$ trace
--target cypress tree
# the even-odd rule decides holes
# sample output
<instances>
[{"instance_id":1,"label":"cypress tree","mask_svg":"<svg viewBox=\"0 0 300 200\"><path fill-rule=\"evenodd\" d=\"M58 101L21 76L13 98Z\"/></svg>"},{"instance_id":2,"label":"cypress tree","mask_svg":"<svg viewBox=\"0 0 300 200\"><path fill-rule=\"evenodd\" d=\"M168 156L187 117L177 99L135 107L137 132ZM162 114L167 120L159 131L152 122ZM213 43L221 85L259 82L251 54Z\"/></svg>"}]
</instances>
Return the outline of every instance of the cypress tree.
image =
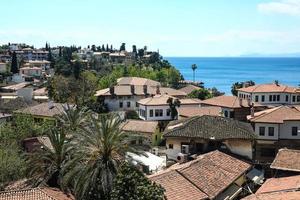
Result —
<instances>
[{"instance_id":1,"label":"cypress tree","mask_svg":"<svg viewBox=\"0 0 300 200\"><path fill-rule=\"evenodd\" d=\"M105 48L103 43L102 47L102 51L105 51Z\"/></svg>"},{"instance_id":2,"label":"cypress tree","mask_svg":"<svg viewBox=\"0 0 300 200\"><path fill-rule=\"evenodd\" d=\"M12 55L11 68L11 72L14 74L18 73L19 71L18 67L17 58L15 51L14 51Z\"/></svg>"},{"instance_id":3,"label":"cypress tree","mask_svg":"<svg viewBox=\"0 0 300 200\"><path fill-rule=\"evenodd\" d=\"M107 43L106 47L106 51L109 52L109 47Z\"/></svg>"}]
</instances>

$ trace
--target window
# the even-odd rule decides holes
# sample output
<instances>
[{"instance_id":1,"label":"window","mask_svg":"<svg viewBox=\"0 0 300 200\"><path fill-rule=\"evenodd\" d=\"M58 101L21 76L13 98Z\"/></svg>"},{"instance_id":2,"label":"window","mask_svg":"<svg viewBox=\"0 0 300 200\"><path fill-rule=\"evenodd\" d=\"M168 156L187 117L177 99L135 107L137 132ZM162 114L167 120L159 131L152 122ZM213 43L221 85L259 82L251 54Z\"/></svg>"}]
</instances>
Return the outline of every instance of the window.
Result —
<instances>
[{"instance_id":1,"label":"window","mask_svg":"<svg viewBox=\"0 0 300 200\"><path fill-rule=\"evenodd\" d=\"M280 95L277 95L277 101L280 101Z\"/></svg>"},{"instance_id":2,"label":"window","mask_svg":"<svg viewBox=\"0 0 300 200\"><path fill-rule=\"evenodd\" d=\"M261 101L264 102L265 100L265 95L262 95L261 97Z\"/></svg>"},{"instance_id":3,"label":"window","mask_svg":"<svg viewBox=\"0 0 300 200\"><path fill-rule=\"evenodd\" d=\"M276 95L273 95L273 99L271 100L276 101Z\"/></svg>"},{"instance_id":4,"label":"window","mask_svg":"<svg viewBox=\"0 0 300 200\"><path fill-rule=\"evenodd\" d=\"M269 95L269 101L272 102L272 95Z\"/></svg>"},{"instance_id":5,"label":"window","mask_svg":"<svg viewBox=\"0 0 300 200\"><path fill-rule=\"evenodd\" d=\"M292 96L292 101L295 102L296 98L295 96Z\"/></svg>"},{"instance_id":6,"label":"window","mask_svg":"<svg viewBox=\"0 0 300 200\"><path fill-rule=\"evenodd\" d=\"M143 144L143 140L141 139L138 140L138 141L140 145Z\"/></svg>"},{"instance_id":7,"label":"window","mask_svg":"<svg viewBox=\"0 0 300 200\"><path fill-rule=\"evenodd\" d=\"M155 112L155 117L162 116L163 116L163 110L161 109L156 109Z\"/></svg>"},{"instance_id":8,"label":"window","mask_svg":"<svg viewBox=\"0 0 300 200\"><path fill-rule=\"evenodd\" d=\"M234 111L230 111L229 116L230 118L234 118Z\"/></svg>"},{"instance_id":9,"label":"window","mask_svg":"<svg viewBox=\"0 0 300 200\"><path fill-rule=\"evenodd\" d=\"M127 102L127 107L130 107L131 106L131 102Z\"/></svg>"},{"instance_id":10,"label":"window","mask_svg":"<svg viewBox=\"0 0 300 200\"><path fill-rule=\"evenodd\" d=\"M265 136L265 127L259 127L259 135L261 136Z\"/></svg>"},{"instance_id":11,"label":"window","mask_svg":"<svg viewBox=\"0 0 300 200\"><path fill-rule=\"evenodd\" d=\"M298 134L298 127L292 127L292 136L297 136Z\"/></svg>"},{"instance_id":12,"label":"window","mask_svg":"<svg viewBox=\"0 0 300 200\"><path fill-rule=\"evenodd\" d=\"M224 117L228 117L228 111L226 111L228 110L224 111Z\"/></svg>"},{"instance_id":13,"label":"window","mask_svg":"<svg viewBox=\"0 0 300 200\"><path fill-rule=\"evenodd\" d=\"M153 117L153 110L151 108L150 113L150 117Z\"/></svg>"},{"instance_id":14,"label":"window","mask_svg":"<svg viewBox=\"0 0 300 200\"><path fill-rule=\"evenodd\" d=\"M169 149L173 149L173 144L169 144L169 148L168 146Z\"/></svg>"},{"instance_id":15,"label":"window","mask_svg":"<svg viewBox=\"0 0 300 200\"><path fill-rule=\"evenodd\" d=\"M257 94L255 97L255 102L258 102L259 100L259 96Z\"/></svg>"},{"instance_id":16,"label":"window","mask_svg":"<svg viewBox=\"0 0 300 200\"><path fill-rule=\"evenodd\" d=\"M268 127L268 135L270 136L274 136L274 127Z\"/></svg>"},{"instance_id":17,"label":"window","mask_svg":"<svg viewBox=\"0 0 300 200\"><path fill-rule=\"evenodd\" d=\"M123 108L123 102L119 102L119 107L122 108Z\"/></svg>"},{"instance_id":18,"label":"window","mask_svg":"<svg viewBox=\"0 0 300 200\"><path fill-rule=\"evenodd\" d=\"M133 145L137 144L136 143L136 140L132 140L130 143Z\"/></svg>"},{"instance_id":19,"label":"window","mask_svg":"<svg viewBox=\"0 0 300 200\"><path fill-rule=\"evenodd\" d=\"M136 103L136 107L139 107L139 105L137 101Z\"/></svg>"},{"instance_id":20,"label":"window","mask_svg":"<svg viewBox=\"0 0 300 200\"><path fill-rule=\"evenodd\" d=\"M171 109L167 109L166 111L166 115L169 116L170 116L171 111L169 110Z\"/></svg>"},{"instance_id":21,"label":"window","mask_svg":"<svg viewBox=\"0 0 300 200\"><path fill-rule=\"evenodd\" d=\"M297 96L297 102L300 102L300 96Z\"/></svg>"},{"instance_id":22,"label":"window","mask_svg":"<svg viewBox=\"0 0 300 200\"><path fill-rule=\"evenodd\" d=\"M289 97L290 96L286 95L285 100L287 103L289 101Z\"/></svg>"}]
</instances>

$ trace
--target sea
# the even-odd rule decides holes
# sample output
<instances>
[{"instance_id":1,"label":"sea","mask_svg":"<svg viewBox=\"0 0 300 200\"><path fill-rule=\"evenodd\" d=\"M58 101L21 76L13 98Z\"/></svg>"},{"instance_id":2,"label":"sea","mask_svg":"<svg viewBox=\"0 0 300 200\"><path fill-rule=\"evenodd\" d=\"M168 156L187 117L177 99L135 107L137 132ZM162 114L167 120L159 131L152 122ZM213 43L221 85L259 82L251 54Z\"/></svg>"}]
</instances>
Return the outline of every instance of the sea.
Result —
<instances>
[{"instance_id":1,"label":"sea","mask_svg":"<svg viewBox=\"0 0 300 200\"><path fill-rule=\"evenodd\" d=\"M300 57L284 57L286 58L272 57L268 58L264 57L211 57L207 58L203 57L166 57L165 59L167 60L181 72L185 80L193 80L193 72L191 68L191 64L196 64L198 67L195 72L195 81L199 81L203 82L205 87L210 88L215 87L220 91L225 92L226 95L231 95L231 87L233 83L238 82L252 80L257 84L266 83L271 83L277 80L281 83L292 86L298 86L300 83Z\"/></svg>"}]
</instances>

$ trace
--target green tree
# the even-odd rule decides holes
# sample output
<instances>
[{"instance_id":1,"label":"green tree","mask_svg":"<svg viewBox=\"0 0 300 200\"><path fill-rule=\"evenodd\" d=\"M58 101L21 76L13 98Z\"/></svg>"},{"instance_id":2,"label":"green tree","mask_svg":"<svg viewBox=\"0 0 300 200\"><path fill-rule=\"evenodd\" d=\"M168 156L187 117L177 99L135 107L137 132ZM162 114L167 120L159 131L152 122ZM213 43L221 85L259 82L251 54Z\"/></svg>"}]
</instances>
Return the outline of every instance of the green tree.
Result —
<instances>
[{"instance_id":1,"label":"green tree","mask_svg":"<svg viewBox=\"0 0 300 200\"><path fill-rule=\"evenodd\" d=\"M19 73L18 63L17 58L15 50L12 54L11 67L11 71L14 75L15 74Z\"/></svg>"},{"instance_id":2,"label":"green tree","mask_svg":"<svg viewBox=\"0 0 300 200\"><path fill-rule=\"evenodd\" d=\"M123 43L122 43L120 47L120 51L125 51L126 49L125 45L127 44Z\"/></svg>"},{"instance_id":3,"label":"green tree","mask_svg":"<svg viewBox=\"0 0 300 200\"><path fill-rule=\"evenodd\" d=\"M208 99L213 97L212 93L209 90L204 88L200 88L200 89L192 91L188 96L188 97L193 98L199 98L197 99L203 100Z\"/></svg>"},{"instance_id":4,"label":"green tree","mask_svg":"<svg viewBox=\"0 0 300 200\"><path fill-rule=\"evenodd\" d=\"M45 183L52 187L57 187L64 188L62 180L63 180L63 176L62 171L67 158L68 152L70 148L67 148L67 139L63 128L53 128L47 135L50 141L50 144L44 146L40 149L28 154L27 162L29 167L29 176L33 178L38 186L39 185Z\"/></svg>"},{"instance_id":5,"label":"green tree","mask_svg":"<svg viewBox=\"0 0 300 200\"><path fill-rule=\"evenodd\" d=\"M191 69L192 67L193 73L193 82L195 82L195 70L197 69L197 65L196 64L192 64Z\"/></svg>"},{"instance_id":6,"label":"green tree","mask_svg":"<svg viewBox=\"0 0 300 200\"><path fill-rule=\"evenodd\" d=\"M177 111L176 107L180 107L180 103L181 103L179 99L175 98L177 99L169 98L167 101L167 102L169 105L170 110L171 114L171 116L172 120L177 119L178 115L178 111Z\"/></svg>"},{"instance_id":7,"label":"green tree","mask_svg":"<svg viewBox=\"0 0 300 200\"><path fill-rule=\"evenodd\" d=\"M251 80L243 82L235 82L231 87L231 93L235 96L237 96L238 91L237 90L243 87L247 87L255 85L255 82Z\"/></svg>"},{"instance_id":8,"label":"green tree","mask_svg":"<svg viewBox=\"0 0 300 200\"><path fill-rule=\"evenodd\" d=\"M67 172L65 178L67 184L74 183L74 191L77 199L89 199L98 200L109 199L110 194L112 189L114 180L117 174L118 168L124 161L126 152L137 152L132 147L128 145L127 135L122 131L120 129L121 119L115 115L110 114L108 115L100 115L96 116L92 115L90 119L91 124L82 132L77 135L72 142L73 144L73 157L68 163L66 169Z\"/></svg>"},{"instance_id":9,"label":"green tree","mask_svg":"<svg viewBox=\"0 0 300 200\"><path fill-rule=\"evenodd\" d=\"M139 171L134 167L126 163L121 166L116 178L113 191L112 192L111 196L111 200L162 200L166 199L164 195L164 189L160 186L154 183L153 183L148 179Z\"/></svg>"}]
</instances>

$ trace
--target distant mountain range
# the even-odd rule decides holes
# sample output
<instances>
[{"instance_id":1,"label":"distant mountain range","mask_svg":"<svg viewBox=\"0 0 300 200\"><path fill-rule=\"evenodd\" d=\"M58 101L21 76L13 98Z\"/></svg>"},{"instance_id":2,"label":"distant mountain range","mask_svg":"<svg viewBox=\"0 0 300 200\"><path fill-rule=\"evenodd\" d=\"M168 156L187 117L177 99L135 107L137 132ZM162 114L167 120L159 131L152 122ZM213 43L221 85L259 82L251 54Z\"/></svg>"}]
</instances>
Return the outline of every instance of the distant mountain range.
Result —
<instances>
[{"instance_id":1,"label":"distant mountain range","mask_svg":"<svg viewBox=\"0 0 300 200\"><path fill-rule=\"evenodd\" d=\"M243 54L239 56L241 57L300 57L300 52L295 52L297 53L292 53L276 54L265 54L257 53Z\"/></svg>"}]
</instances>

